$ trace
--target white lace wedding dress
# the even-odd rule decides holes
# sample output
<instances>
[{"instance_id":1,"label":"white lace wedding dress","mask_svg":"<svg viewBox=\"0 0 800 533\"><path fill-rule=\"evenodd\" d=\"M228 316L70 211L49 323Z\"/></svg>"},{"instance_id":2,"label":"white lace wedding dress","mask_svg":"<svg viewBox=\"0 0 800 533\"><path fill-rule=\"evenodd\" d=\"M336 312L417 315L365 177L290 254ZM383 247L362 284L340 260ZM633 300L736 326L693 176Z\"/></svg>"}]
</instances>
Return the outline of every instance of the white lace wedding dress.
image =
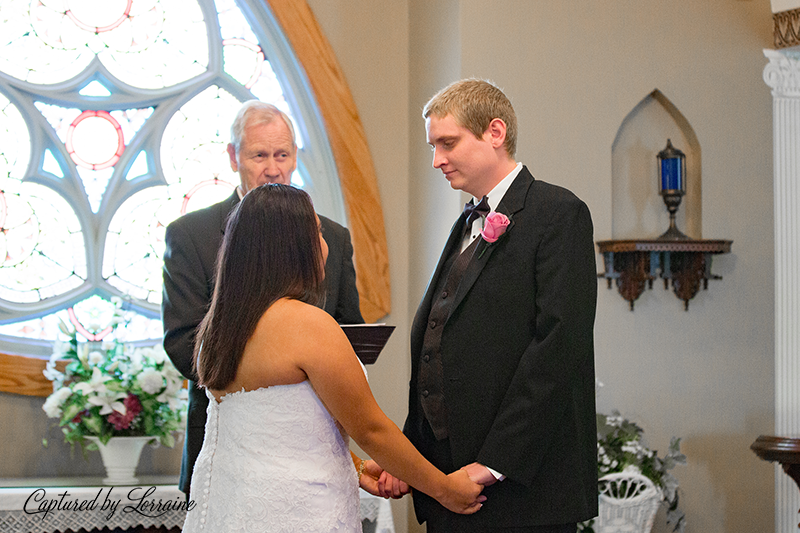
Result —
<instances>
[{"instance_id":1,"label":"white lace wedding dress","mask_svg":"<svg viewBox=\"0 0 800 533\"><path fill-rule=\"evenodd\" d=\"M210 393L204 443L193 472L190 496L197 504L187 515L183 533L206 532L213 533L240 532L255 533L292 532L361 532L358 487L355 469L349 453L348 437L323 405L308 381L297 384L276 386L228 394L218 403Z\"/></svg>"}]
</instances>

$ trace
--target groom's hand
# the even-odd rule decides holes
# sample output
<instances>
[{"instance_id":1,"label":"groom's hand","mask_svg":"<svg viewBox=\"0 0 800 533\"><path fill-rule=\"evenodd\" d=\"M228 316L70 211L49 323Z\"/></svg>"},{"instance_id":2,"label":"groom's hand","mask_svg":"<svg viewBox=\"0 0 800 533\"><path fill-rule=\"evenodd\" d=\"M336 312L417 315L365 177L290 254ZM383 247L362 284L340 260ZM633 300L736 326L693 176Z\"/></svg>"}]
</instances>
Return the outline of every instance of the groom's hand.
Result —
<instances>
[{"instance_id":1,"label":"groom's hand","mask_svg":"<svg viewBox=\"0 0 800 533\"><path fill-rule=\"evenodd\" d=\"M487 467L479 463L475 462L460 468L466 471L471 481L484 486L489 486L496 482L497 480Z\"/></svg>"},{"instance_id":2,"label":"groom's hand","mask_svg":"<svg viewBox=\"0 0 800 533\"><path fill-rule=\"evenodd\" d=\"M366 460L364 466L364 471L359 481L361 488L373 495L385 498L391 498L398 499L409 493L411 489L406 483L393 476L384 470L374 460Z\"/></svg>"}]
</instances>

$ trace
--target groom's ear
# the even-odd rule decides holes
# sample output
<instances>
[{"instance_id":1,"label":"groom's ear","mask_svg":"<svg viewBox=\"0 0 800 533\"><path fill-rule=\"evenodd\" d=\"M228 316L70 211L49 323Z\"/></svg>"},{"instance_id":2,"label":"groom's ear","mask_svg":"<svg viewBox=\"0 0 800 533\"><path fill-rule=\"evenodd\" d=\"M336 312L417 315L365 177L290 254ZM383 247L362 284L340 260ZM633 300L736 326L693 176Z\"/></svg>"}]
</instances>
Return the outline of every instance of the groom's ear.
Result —
<instances>
[{"instance_id":1,"label":"groom's ear","mask_svg":"<svg viewBox=\"0 0 800 533\"><path fill-rule=\"evenodd\" d=\"M505 149L504 146L507 128L505 122L499 118L493 118L483 135L483 139L488 142L496 149L501 148Z\"/></svg>"}]
</instances>

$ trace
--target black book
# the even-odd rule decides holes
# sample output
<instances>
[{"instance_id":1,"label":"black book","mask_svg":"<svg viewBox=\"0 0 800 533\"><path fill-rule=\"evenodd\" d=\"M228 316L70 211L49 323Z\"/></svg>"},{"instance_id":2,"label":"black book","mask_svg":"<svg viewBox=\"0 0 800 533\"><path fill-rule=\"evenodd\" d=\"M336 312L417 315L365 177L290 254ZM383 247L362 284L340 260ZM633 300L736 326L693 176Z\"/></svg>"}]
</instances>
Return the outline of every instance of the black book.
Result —
<instances>
[{"instance_id":1,"label":"black book","mask_svg":"<svg viewBox=\"0 0 800 533\"><path fill-rule=\"evenodd\" d=\"M382 350L395 328L395 326L382 324L355 324L341 325L342 329L348 338L356 354L364 365L373 364L377 359L379 354Z\"/></svg>"}]
</instances>

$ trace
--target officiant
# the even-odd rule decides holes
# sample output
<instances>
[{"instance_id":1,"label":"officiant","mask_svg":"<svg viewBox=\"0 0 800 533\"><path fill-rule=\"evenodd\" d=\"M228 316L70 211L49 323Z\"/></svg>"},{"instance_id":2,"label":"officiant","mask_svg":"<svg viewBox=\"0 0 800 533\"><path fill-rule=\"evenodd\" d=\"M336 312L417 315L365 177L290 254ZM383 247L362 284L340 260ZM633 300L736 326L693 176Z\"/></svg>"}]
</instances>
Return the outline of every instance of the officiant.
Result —
<instances>
[{"instance_id":1,"label":"officiant","mask_svg":"<svg viewBox=\"0 0 800 533\"><path fill-rule=\"evenodd\" d=\"M162 317L164 329L164 348L177 369L190 381L188 416L179 487L188 497L194 464L202 446L208 401L204 391L194 385L197 377L192 357L196 330L208 309L213 293L213 272L227 217L236 204L252 189L267 183L291 185L291 177L297 166L297 147L293 125L289 117L273 105L255 100L244 102L231 126L231 141L227 148L231 169L239 174L240 184L229 198L207 208L189 213L177 219L167 227L165 236L166 248L164 255ZM364 322L360 311L350 234L346 228L319 214L323 235L329 249L325 272L326 298L323 308L341 324L356 324ZM380 474L380 468L369 460L365 466L373 475Z\"/></svg>"}]
</instances>

